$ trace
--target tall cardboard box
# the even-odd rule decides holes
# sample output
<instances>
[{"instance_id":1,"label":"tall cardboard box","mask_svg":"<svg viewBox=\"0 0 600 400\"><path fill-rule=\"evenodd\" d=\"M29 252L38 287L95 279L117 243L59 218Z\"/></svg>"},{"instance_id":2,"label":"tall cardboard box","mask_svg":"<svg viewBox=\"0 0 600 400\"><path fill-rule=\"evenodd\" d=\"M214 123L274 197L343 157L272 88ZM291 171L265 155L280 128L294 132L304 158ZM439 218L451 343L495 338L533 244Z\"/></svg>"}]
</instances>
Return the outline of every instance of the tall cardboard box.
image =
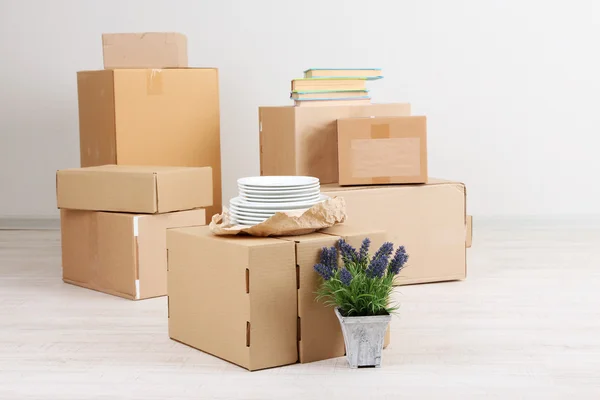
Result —
<instances>
[{"instance_id":1,"label":"tall cardboard box","mask_svg":"<svg viewBox=\"0 0 600 400\"><path fill-rule=\"evenodd\" d=\"M321 186L321 191L330 196L339 196L345 198L347 209L347 223L358 228L368 230L378 229L387 232L388 240L397 245L404 245L409 255L407 267L403 269L395 281L396 285L457 280L466 279L466 249L470 241L466 210L466 189L463 183L430 178L427 184L417 185L359 186L340 187L338 184Z\"/></svg>"},{"instance_id":2,"label":"tall cardboard box","mask_svg":"<svg viewBox=\"0 0 600 400\"><path fill-rule=\"evenodd\" d=\"M213 167L213 206L207 209L207 219L221 210L221 169L218 73L216 68L188 68L184 69L125 69L77 72L81 167L110 164L129 165Z\"/></svg>"},{"instance_id":3,"label":"tall cardboard box","mask_svg":"<svg viewBox=\"0 0 600 400\"><path fill-rule=\"evenodd\" d=\"M134 214L60 209L63 277L64 282L133 300L138 300L167 295L167 285L166 232L168 228L201 225L205 224L205 210L201 209L161 214Z\"/></svg>"},{"instance_id":4,"label":"tall cardboard box","mask_svg":"<svg viewBox=\"0 0 600 400\"><path fill-rule=\"evenodd\" d=\"M322 184L338 182L337 120L344 118L380 116L410 116L410 104L404 103L310 107L259 107L260 157L261 175L304 175L318 177Z\"/></svg>"},{"instance_id":5,"label":"tall cardboard box","mask_svg":"<svg viewBox=\"0 0 600 400\"><path fill-rule=\"evenodd\" d=\"M104 69L134 68L184 68L188 66L187 37L181 33L169 32L148 32L144 33L108 33L102 34L103 55Z\"/></svg>"}]
</instances>

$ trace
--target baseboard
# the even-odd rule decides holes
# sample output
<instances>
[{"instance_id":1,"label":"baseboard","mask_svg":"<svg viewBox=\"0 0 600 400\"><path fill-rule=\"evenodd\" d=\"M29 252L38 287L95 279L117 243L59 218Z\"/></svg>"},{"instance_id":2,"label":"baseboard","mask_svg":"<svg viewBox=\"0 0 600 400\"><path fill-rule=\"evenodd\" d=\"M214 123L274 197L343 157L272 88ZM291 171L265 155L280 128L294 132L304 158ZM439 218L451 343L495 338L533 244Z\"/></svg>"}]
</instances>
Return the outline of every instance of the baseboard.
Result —
<instances>
[{"instance_id":1,"label":"baseboard","mask_svg":"<svg viewBox=\"0 0 600 400\"><path fill-rule=\"evenodd\" d=\"M24 217L0 217L0 230L60 230L60 219L51 217L46 218Z\"/></svg>"}]
</instances>

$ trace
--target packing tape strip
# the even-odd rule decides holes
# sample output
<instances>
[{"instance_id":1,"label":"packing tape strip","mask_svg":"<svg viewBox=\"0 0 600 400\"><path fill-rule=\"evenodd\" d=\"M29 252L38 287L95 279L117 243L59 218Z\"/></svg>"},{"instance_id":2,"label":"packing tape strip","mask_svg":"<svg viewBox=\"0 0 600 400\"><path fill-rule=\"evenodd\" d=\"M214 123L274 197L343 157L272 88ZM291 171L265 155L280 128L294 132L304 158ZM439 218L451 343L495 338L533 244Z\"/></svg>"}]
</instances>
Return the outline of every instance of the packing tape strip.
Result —
<instances>
[{"instance_id":1,"label":"packing tape strip","mask_svg":"<svg viewBox=\"0 0 600 400\"><path fill-rule=\"evenodd\" d=\"M390 136L390 129L389 124L372 124L371 127L371 139L388 139Z\"/></svg>"},{"instance_id":2,"label":"packing tape strip","mask_svg":"<svg viewBox=\"0 0 600 400\"><path fill-rule=\"evenodd\" d=\"M372 124L370 133L371 139L389 139L390 135L390 129L389 124ZM391 177L387 176L382 177L375 177L371 178L372 184L389 184L391 181Z\"/></svg>"},{"instance_id":3,"label":"packing tape strip","mask_svg":"<svg viewBox=\"0 0 600 400\"><path fill-rule=\"evenodd\" d=\"M146 87L148 95L161 95L163 92L163 87L162 70L158 69L151 69L146 71Z\"/></svg>"}]
</instances>

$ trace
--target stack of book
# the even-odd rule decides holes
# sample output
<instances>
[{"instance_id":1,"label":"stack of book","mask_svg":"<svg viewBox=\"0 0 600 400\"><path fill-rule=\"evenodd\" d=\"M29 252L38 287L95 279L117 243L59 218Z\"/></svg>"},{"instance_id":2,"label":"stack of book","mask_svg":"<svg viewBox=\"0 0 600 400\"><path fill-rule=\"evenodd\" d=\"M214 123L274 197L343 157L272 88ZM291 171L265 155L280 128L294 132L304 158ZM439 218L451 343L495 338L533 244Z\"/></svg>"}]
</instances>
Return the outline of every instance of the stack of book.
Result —
<instances>
[{"instance_id":1,"label":"stack of book","mask_svg":"<svg viewBox=\"0 0 600 400\"><path fill-rule=\"evenodd\" d=\"M304 78L293 79L291 83L291 93L290 97L294 100L296 106L354 105L370 104L370 97L366 86L367 80L374 80L382 78L381 69L309 69L304 72Z\"/></svg>"}]
</instances>

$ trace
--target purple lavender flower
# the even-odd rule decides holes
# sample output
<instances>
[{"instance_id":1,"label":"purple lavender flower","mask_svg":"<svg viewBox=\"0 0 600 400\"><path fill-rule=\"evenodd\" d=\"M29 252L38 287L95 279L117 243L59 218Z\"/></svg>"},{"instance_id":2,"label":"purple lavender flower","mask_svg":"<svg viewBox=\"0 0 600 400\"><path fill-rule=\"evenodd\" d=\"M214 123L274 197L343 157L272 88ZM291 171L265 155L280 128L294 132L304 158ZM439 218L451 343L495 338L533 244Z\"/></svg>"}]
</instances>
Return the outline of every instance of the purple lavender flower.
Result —
<instances>
[{"instance_id":1,"label":"purple lavender flower","mask_svg":"<svg viewBox=\"0 0 600 400\"><path fill-rule=\"evenodd\" d=\"M340 270L339 280L346 286L349 286L353 278L352 274L351 273L348 269L344 268Z\"/></svg>"},{"instance_id":2,"label":"purple lavender flower","mask_svg":"<svg viewBox=\"0 0 600 400\"><path fill-rule=\"evenodd\" d=\"M329 266L319 263L314 266L315 271L326 281L330 280L332 278L334 274L334 270Z\"/></svg>"},{"instance_id":3,"label":"purple lavender flower","mask_svg":"<svg viewBox=\"0 0 600 400\"><path fill-rule=\"evenodd\" d=\"M379 278L383 277L388 268L389 258L392 253L393 249L393 244L389 242L385 242L375 254L372 259L366 271L367 276L371 278Z\"/></svg>"},{"instance_id":4,"label":"purple lavender flower","mask_svg":"<svg viewBox=\"0 0 600 400\"><path fill-rule=\"evenodd\" d=\"M334 247L329 247L331 248L324 247L321 252L320 263L328 267L332 270L337 270L338 266L338 258L337 249Z\"/></svg>"},{"instance_id":5,"label":"purple lavender flower","mask_svg":"<svg viewBox=\"0 0 600 400\"><path fill-rule=\"evenodd\" d=\"M345 262L358 262L359 258L358 254L355 248L349 244L343 239L339 239L338 243L341 254L344 261Z\"/></svg>"},{"instance_id":6,"label":"purple lavender flower","mask_svg":"<svg viewBox=\"0 0 600 400\"><path fill-rule=\"evenodd\" d=\"M369 238L368 237L363 240L363 241L359 251L359 255L358 257L360 262L364 262L367 260L369 248L371 242Z\"/></svg>"},{"instance_id":7,"label":"purple lavender flower","mask_svg":"<svg viewBox=\"0 0 600 400\"><path fill-rule=\"evenodd\" d=\"M404 246L400 246L396 251L392 260L389 266L389 270L391 274L396 275L402 270L409 257L406 251Z\"/></svg>"}]
</instances>

